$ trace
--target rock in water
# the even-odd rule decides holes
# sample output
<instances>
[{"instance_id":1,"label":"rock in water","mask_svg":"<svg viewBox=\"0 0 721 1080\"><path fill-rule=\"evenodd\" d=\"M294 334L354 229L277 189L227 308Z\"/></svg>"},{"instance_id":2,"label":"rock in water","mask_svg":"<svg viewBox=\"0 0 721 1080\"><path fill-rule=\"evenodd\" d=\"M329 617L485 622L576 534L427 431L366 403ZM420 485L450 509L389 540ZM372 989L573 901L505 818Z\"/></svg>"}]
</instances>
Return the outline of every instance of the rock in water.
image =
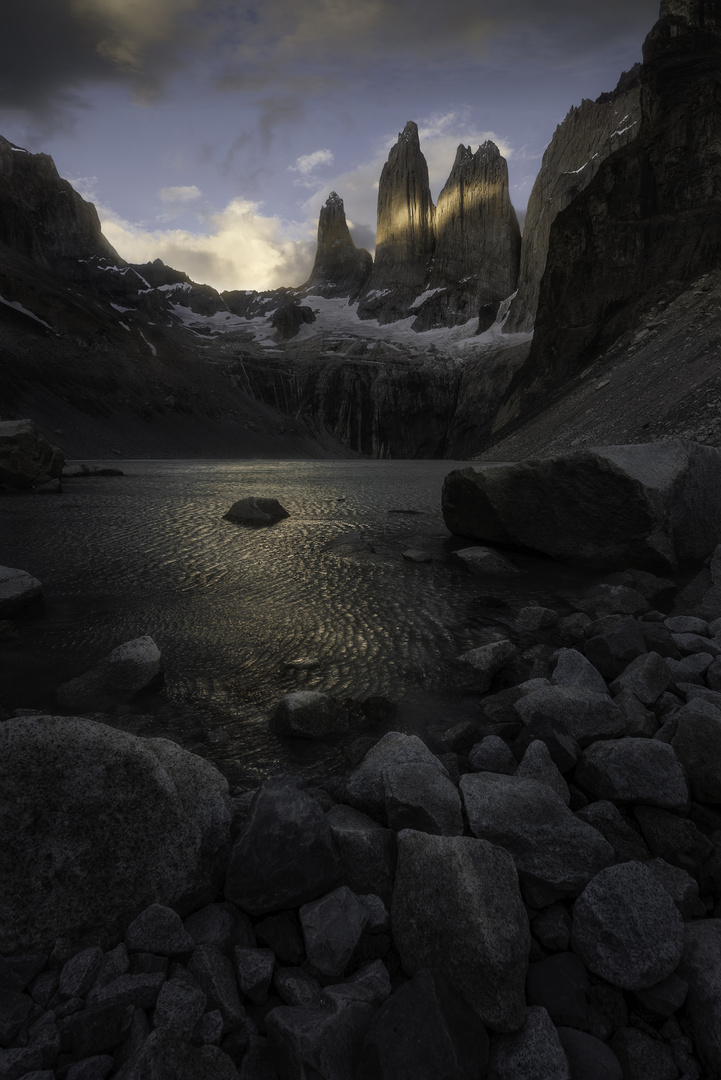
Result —
<instances>
[{"instance_id":1,"label":"rock in water","mask_svg":"<svg viewBox=\"0 0 721 1080\"><path fill-rule=\"evenodd\" d=\"M162 671L161 653L152 638L147 635L120 645L91 670L57 688L56 699L63 708L74 710L98 711L128 700L151 683Z\"/></svg>"},{"instance_id":2,"label":"rock in water","mask_svg":"<svg viewBox=\"0 0 721 1080\"><path fill-rule=\"evenodd\" d=\"M235 502L225 515L223 519L247 525L270 525L290 516L289 514L276 499L253 497L249 497Z\"/></svg>"},{"instance_id":3,"label":"rock in water","mask_svg":"<svg viewBox=\"0 0 721 1080\"><path fill-rule=\"evenodd\" d=\"M533 331L540 283L546 264L551 226L557 217L591 181L608 156L635 138L640 120L640 64L631 71L623 74L614 92L602 94L596 101L586 99L577 107L573 107L558 128L544 154L542 164L530 195L524 228L518 289L503 327L504 334Z\"/></svg>"},{"instance_id":4,"label":"rock in water","mask_svg":"<svg viewBox=\"0 0 721 1080\"><path fill-rule=\"evenodd\" d=\"M63 452L49 443L38 431L32 420L25 419L16 421L0 421L0 485L5 484L18 489L28 488L52 479L61 479L65 460ZM0 136L0 144L4 141Z\"/></svg>"},{"instance_id":5,"label":"rock in water","mask_svg":"<svg viewBox=\"0 0 721 1080\"><path fill-rule=\"evenodd\" d=\"M343 296L353 299L360 293L370 278L373 267L373 260L368 250L356 248L347 225L343 201L336 192L331 192L320 212L316 256L310 277L301 290L305 295L317 295L325 297Z\"/></svg>"},{"instance_id":6,"label":"rock in water","mask_svg":"<svg viewBox=\"0 0 721 1080\"><path fill-rule=\"evenodd\" d=\"M310 739L319 739L348 729L348 717L341 705L328 695L313 691L297 691L284 696L278 704L271 718L271 727L275 734Z\"/></svg>"},{"instance_id":7,"label":"rock in water","mask_svg":"<svg viewBox=\"0 0 721 1080\"><path fill-rule=\"evenodd\" d=\"M42 595L42 584L28 572L18 569L6 567L0 567L0 618L5 619L30 602Z\"/></svg>"},{"instance_id":8,"label":"rock in water","mask_svg":"<svg viewBox=\"0 0 721 1080\"><path fill-rule=\"evenodd\" d=\"M532 459L506 464L492 463L449 473L443 486L443 512L447 527L454 533L483 541L519 544L561 560L596 569L636 568L665 572L700 561L713 551L721 534L721 450L681 439L662 442L581 450L543 459Z\"/></svg>"},{"instance_id":9,"label":"rock in water","mask_svg":"<svg viewBox=\"0 0 721 1080\"><path fill-rule=\"evenodd\" d=\"M421 151L417 125L410 120L399 136L382 171L379 183L376 251L373 271L366 294L361 300L358 311L362 318L378 318L380 322L389 322L404 316L408 306L426 286L434 245L434 210L429 183L427 163Z\"/></svg>"},{"instance_id":10,"label":"rock in water","mask_svg":"<svg viewBox=\"0 0 721 1080\"><path fill-rule=\"evenodd\" d=\"M58 936L69 937L75 944L98 944L106 948L122 937L129 922L143 909L154 902L186 911L214 897L227 852L231 819L227 780L210 764L164 739L143 739L86 719L41 716L8 720L0 726L0 826L4 840L0 857L0 955L51 951Z\"/></svg>"}]
</instances>

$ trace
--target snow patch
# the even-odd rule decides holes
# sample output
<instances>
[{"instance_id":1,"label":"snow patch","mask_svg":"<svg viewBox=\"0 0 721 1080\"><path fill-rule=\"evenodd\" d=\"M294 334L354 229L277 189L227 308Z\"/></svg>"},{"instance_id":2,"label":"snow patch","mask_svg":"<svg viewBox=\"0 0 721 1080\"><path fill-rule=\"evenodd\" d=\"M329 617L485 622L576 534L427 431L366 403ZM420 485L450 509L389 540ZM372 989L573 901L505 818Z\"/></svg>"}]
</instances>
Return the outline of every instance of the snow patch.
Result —
<instances>
[{"instance_id":1,"label":"snow patch","mask_svg":"<svg viewBox=\"0 0 721 1080\"><path fill-rule=\"evenodd\" d=\"M157 356L157 351L155 346L150 342L148 340L143 333L141 329L138 332L148 346L153 356Z\"/></svg>"},{"instance_id":2,"label":"snow patch","mask_svg":"<svg viewBox=\"0 0 721 1080\"><path fill-rule=\"evenodd\" d=\"M110 306L120 313L124 313L136 310L137 309L122 306L112 303L111 302Z\"/></svg>"},{"instance_id":3,"label":"snow patch","mask_svg":"<svg viewBox=\"0 0 721 1080\"><path fill-rule=\"evenodd\" d=\"M409 307L409 310L414 310L420 307L425 301L439 292L444 290L440 287L427 290L418 296Z\"/></svg>"},{"instance_id":4,"label":"snow patch","mask_svg":"<svg viewBox=\"0 0 721 1080\"><path fill-rule=\"evenodd\" d=\"M55 333L54 329L46 322L27 309L17 301L8 301L1 296L0 297L0 303L5 305L18 311L24 315L29 317Z\"/></svg>"}]
</instances>

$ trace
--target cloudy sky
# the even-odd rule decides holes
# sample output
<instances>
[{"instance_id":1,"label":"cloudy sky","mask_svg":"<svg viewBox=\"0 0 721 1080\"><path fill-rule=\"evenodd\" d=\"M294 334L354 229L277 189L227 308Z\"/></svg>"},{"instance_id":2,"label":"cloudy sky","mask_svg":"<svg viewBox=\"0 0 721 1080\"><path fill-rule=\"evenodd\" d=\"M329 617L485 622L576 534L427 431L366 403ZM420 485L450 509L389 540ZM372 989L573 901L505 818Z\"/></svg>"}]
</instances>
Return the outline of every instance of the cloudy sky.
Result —
<instances>
[{"instance_id":1,"label":"cloudy sky","mask_svg":"<svg viewBox=\"0 0 721 1080\"><path fill-rule=\"evenodd\" d=\"M491 137L508 158L514 206L523 212L545 147L570 106L614 87L621 72L640 59L642 40L658 15L658 0L349 0L23 0L4 11L0 53L0 134L29 150L51 153L61 174L98 207L106 234L123 257L134 262L157 257L218 288L261 288L301 284L312 266L318 210L332 189L343 197L356 244L373 249L378 176L391 146L408 119L418 122L435 199L448 174L459 142L475 146Z\"/></svg>"}]
</instances>

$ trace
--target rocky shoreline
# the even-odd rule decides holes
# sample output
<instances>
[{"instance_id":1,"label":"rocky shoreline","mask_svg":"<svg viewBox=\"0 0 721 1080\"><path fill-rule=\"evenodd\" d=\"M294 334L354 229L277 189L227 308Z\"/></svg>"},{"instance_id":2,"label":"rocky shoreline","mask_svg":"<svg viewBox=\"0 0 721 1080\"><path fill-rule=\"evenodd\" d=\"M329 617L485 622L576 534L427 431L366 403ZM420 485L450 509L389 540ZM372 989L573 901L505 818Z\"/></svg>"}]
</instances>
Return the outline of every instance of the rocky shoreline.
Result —
<instances>
[{"instance_id":1,"label":"rocky shoreline","mask_svg":"<svg viewBox=\"0 0 721 1080\"><path fill-rule=\"evenodd\" d=\"M359 1080L437 1077L515 1080L715 1080L721 1070L721 544L687 585L633 567L611 573L566 615L529 601L508 636L494 633L452 663L454 677L478 695L477 719L448 727L435 744L397 730L350 744L348 770L313 788L291 774L272 776L256 789L232 789L214 766L165 739L144 739L83 716L13 715L0 724L0 818L5 838L0 881L0 1077L9 1080L176 1080L205 1078ZM158 677L162 660L150 638L124 644L95 669L57 691L65 710L105 707ZM285 738L322 738L354 720L323 694L300 692L284 698L271 721ZM478 546L456 555L475 574L513 573L512 558ZM14 579L16 588L37 589L38 582Z\"/></svg>"}]
</instances>

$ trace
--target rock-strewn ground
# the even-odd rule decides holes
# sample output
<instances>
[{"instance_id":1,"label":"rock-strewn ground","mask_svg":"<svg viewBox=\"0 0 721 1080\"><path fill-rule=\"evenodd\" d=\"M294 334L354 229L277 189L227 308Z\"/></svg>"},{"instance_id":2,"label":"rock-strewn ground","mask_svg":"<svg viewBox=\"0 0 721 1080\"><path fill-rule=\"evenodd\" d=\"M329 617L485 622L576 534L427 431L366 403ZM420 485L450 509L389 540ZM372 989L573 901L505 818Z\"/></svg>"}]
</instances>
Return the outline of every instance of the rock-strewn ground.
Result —
<instances>
[{"instance_id":1,"label":"rock-strewn ground","mask_svg":"<svg viewBox=\"0 0 721 1080\"><path fill-rule=\"evenodd\" d=\"M89 782L75 785L62 820L63 847L81 844L92 802L95 816L90 844L103 845L103 859L83 856L93 924L77 903L64 933L54 927L30 948L8 944L0 964L0 1076L29 1080L253 1078L466 1078L717 1080L721 1073L721 607L718 552L685 589L643 571L622 571L578 601L576 615L530 605L520 611L506 641L480 642L472 663L461 657L456 676L477 687L478 718L447 729L430 745L402 732L390 732L372 746L364 739L350 749L351 771L311 790L291 776L274 776L258 789L224 792L221 776L175 747L172 764L159 740L142 740L81 719L5 718L3 767L15 780L30 773L44 739L52 742L52 769L75 768L76 745L63 732L82 733ZM177 875L179 834L164 844L160 819L152 818L147 835L136 824L140 807L130 798L135 769L167 799L183 800L182 815L201 821L214 870L189 892ZM2 813L13 816L13 849L28 852L41 804L52 834L47 795L28 782ZM52 914L52 889L73 890L59 851L49 844L44 859L43 911ZM132 909L133 844L152 855L158 868L152 904L145 888ZM123 924L109 898L106 926L100 900L111 875L123 880ZM98 797L122 757L123 781L99 814ZM15 927L32 925L25 889ZM172 794L170 777L183 773L191 783Z\"/></svg>"}]
</instances>

